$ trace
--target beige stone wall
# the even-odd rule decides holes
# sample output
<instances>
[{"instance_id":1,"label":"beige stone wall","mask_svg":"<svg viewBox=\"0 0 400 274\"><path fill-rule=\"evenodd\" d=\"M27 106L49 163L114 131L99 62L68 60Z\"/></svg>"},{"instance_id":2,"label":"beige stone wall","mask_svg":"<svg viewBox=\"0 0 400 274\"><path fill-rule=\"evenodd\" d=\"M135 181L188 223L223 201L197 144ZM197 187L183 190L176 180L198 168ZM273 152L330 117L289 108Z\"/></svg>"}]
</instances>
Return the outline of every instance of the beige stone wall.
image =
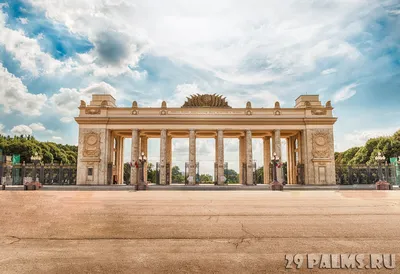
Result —
<instances>
[{"instance_id":1,"label":"beige stone wall","mask_svg":"<svg viewBox=\"0 0 400 274\"><path fill-rule=\"evenodd\" d=\"M330 128L314 129L306 129L304 134L305 138L305 146L304 151L306 175L305 180L305 184L336 184L335 173L334 148L333 129L331 126Z\"/></svg>"},{"instance_id":2,"label":"beige stone wall","mask_svg":"<svg viewBox=\"0 0 400 274\"><path fill-rule=\"evenodd\" d=\"M98 184L102 185L107 184L107 167L109 156L109 143L110 135L108 130L100 128L95 129L79 128L78 154L77 175L77 185L92 184ZM93 176L88 176L88 169L93 168Z\"/></svg>"}]
</instances>

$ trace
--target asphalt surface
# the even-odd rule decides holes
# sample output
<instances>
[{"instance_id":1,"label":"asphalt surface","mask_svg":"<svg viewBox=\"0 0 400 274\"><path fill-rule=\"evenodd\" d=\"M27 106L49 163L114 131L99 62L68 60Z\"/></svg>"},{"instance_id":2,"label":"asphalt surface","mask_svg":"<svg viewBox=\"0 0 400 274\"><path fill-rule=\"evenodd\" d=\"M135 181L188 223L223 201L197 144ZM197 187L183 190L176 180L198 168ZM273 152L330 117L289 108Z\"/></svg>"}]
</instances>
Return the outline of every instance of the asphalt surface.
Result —
<instances>
[{"instance_id":1,"label":"asphalt surface","mask_svg":"<svg viewBox=\"0 0 400 274\"><path fill-rule=\"evenodd\" d=\"M0 191L0 273L284 273L288 272L315 273L400 273L400 191L372 191L364 190L326 191L286 191L282 192L264 191L127 191ZM364 253L387 253L396 255L396 266L394 270L340 270L319 269L308 270L305 261L300 270L286 270L285 254L306 254L310 253Z\"/></svg>"}]
</instances>

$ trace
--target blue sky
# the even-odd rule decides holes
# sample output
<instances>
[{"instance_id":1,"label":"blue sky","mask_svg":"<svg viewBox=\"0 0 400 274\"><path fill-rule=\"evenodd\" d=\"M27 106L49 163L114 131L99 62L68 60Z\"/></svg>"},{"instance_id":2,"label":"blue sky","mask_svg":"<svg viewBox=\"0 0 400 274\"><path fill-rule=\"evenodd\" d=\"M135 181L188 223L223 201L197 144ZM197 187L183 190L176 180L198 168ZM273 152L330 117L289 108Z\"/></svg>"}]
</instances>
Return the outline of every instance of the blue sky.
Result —
<instances>
[{"instance_id":1,"label":"blue sky","mask_svg":"<svg viewBox=\"0 0 400 274\"><path fill-rule=\"evenodd\" d=\"M181 106L187 93L218 93L226 96L232 106L241 107L249 100L257 107L269 107L278 99L283 107L293 107L295 98L302 94L319 94L323 103L332 99L335 114L339 119L335 127L335 147L338 152L353 146L361 145L370 137L391 134L400 128L400 4L395 0L269 1L258 0L240 1L229 0L213 1L160 1L96 0L78 1L23 0L0 1L0 132L11 135L32 133L39 139L73 144L77 143L77 126L73 119L80 99L87 99L92 92L109 92L115 95L119 105L129 106L134 99L142 106L158 106L164 99L172 106ZM174 143L177 161L184 162L186 157L186 142ZM197 145L205 160L210 158L212 141L205 141ZM235 166L236 154L237 144L228 140L227 157ZM150 141L150 156L155 162L158 153L156 141ZM261 145L255 140L255 147Z\"/></svg>"}]
</instances>

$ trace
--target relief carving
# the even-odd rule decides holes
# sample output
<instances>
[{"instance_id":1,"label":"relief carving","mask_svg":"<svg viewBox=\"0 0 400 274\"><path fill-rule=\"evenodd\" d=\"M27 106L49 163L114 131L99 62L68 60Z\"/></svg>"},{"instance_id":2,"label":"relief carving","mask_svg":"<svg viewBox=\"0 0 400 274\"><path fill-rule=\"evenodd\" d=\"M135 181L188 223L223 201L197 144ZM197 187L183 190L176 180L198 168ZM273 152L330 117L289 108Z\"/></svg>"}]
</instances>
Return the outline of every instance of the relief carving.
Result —
<instances>
[{"instance_id":1,"label":"relief carving","mask_svg":"<svg viewBox=\"0 0 400 274\"><path fill-rule=\"evenodd\" d=\"M100 155L100 138L99 134L94 132L89 132L91 133L87 133L84 137L84 145L83 156L86 157L99 157Z\"/></svg>"},{"instance_id":2,"label":"relief carving","mask_svg":"<svg viewBox=\"0 0 400 274\"><path fill-rule=\"evenodd\" d=\"M193 107L210 107L227 108L231 108L226 101L226 98L221 95L211 94L194 94L196 95L191 95L191 97L187 97L187 100L182 107L182 108Z\"/></svg>"},{"instance_id":3,"label":"relief carving","mask_svg":"<svg viewBox=\"0 0 400 274\"><path fill-rule=\"evenodd\" d=\"M329 137L329 132L325 131L318 131L313 133L312 137L313 141L313 147L312 151L313 157L318 158L329 158L330 156L330 149L332 145L332 141Z\"/></svg>"},{"instance_id":4,"label":"relief carving","mask_svg":"<svg viewBox=\"0 0 400 274\"><path fill-rule=\"evenodd\" d=\"M102 113L100 112L102 111L98 108L93 109L93 108L91 109L85 109L85 114L93 115L98 114Z\"/></svg>"},{"instance_id":5,"label":"relief carving","mask_svg":"<svg viewBox=\"0 0 400 274\"><path fill-rule=\"evenodd\" d=\"M312 115L326 115L327 113L327 111L325 110L319 109L315 109L317 110L311 110Z\"/></svg>"}]
</instances>

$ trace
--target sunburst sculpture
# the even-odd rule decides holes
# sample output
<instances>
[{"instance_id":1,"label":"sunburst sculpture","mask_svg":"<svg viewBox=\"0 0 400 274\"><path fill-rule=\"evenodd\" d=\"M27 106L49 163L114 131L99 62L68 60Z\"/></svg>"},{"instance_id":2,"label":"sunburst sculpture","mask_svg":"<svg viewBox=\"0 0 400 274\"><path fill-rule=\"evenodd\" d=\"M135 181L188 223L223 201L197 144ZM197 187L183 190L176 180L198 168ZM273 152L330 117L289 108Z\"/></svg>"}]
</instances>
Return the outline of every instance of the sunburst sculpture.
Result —
<instances>
[{"instance_id":1,"label":"sunburst sculpture","mask_svg":"<svg viewBox=\"0 0 400 274\"><path fill-rule=\"evenodd\" d=\"M226 108L231 108L226 101L226 97L222 97L222 95L212 94L195 94L188 97L187 96L187 100L182 107L182 108L191 107L207 107Z\"/></svg>"}]
</instances>

